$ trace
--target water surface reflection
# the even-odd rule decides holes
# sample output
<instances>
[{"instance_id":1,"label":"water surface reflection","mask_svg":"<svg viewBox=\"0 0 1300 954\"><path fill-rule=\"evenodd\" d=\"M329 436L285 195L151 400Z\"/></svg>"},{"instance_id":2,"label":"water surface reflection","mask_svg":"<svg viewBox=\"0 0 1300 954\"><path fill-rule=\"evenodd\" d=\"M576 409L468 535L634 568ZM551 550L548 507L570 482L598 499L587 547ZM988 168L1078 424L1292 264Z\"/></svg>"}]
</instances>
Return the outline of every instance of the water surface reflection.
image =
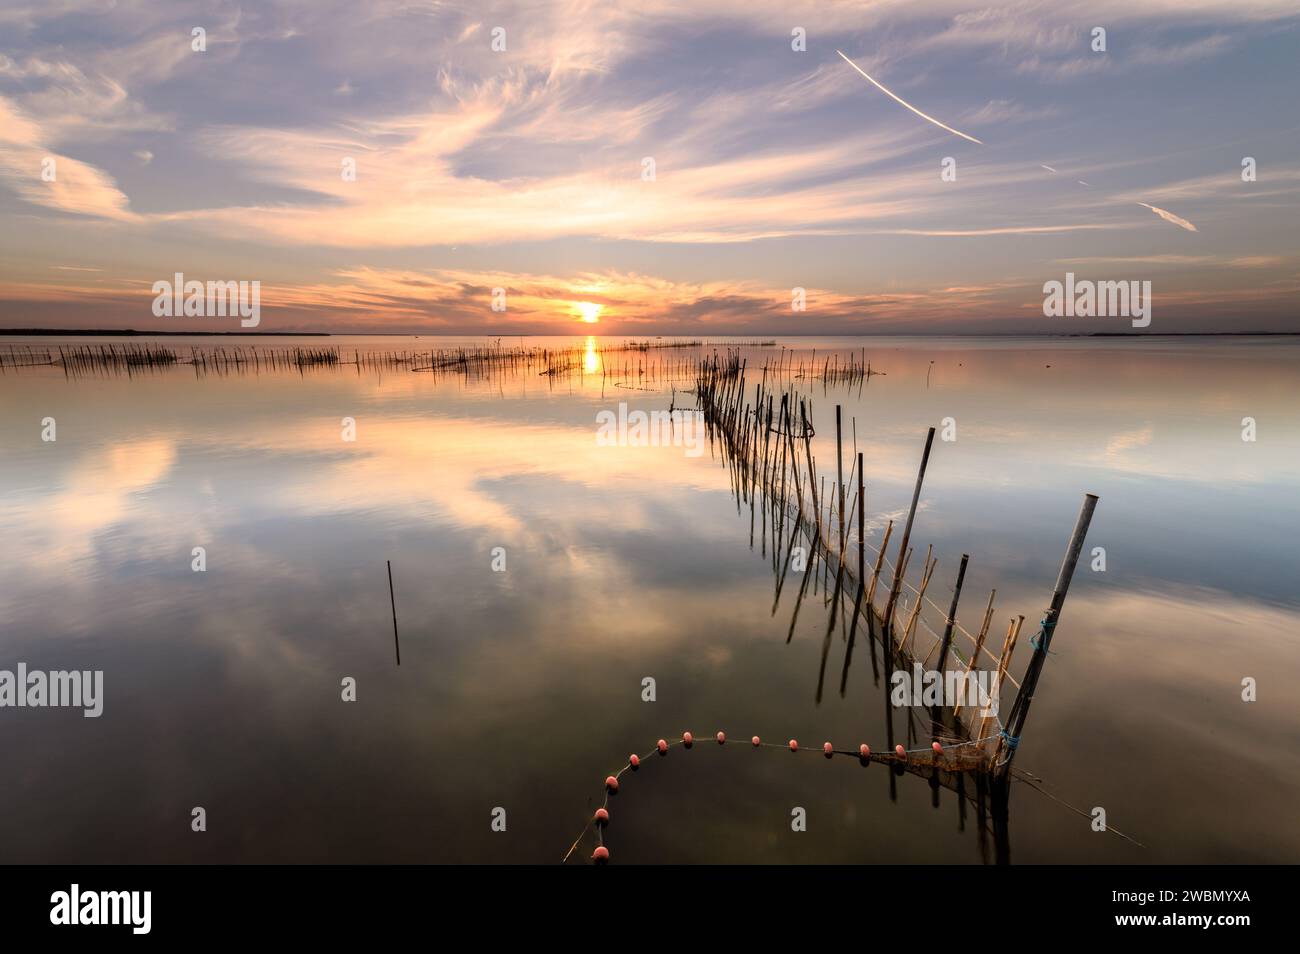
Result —
<instances>
[{"instance_id":1,"label":"water surface reflection","mask_svg":"<svg viewBox=\"0 0 1300 954\"><path fill-rule=\"evenodd\" d=\"M594 414L621 401L646 410L689 404L689 379L611 379L595 340L579 339L580 368L563 378L514 372L485 378L354 369L197 376L185 367L129 377L66 377L53 367L1 375L0 665L105 670L105 715L95 721L61 710L0 709L0 743L9 769L0 799L0 851L8 861L557 861L600 798L600 780L632 751L684 731L875 744L885 736L882 690L860 643L839 692L846 644L833 640L819 704L825 614L805 610L788 645L788 597L774 617L772 554L732 495L726 468L673 447L597 447ZM1294 409L1300 349L1285 338L1219 343L867 340L872 367L887 373L850 388L810 378L818 460L833 461L834 405L840 403L866 461L871 539L907 504L924 429L954 417L958 440L937 444L913 538L939 555L933 594L943 603L962 552L971 554L962 613L975 614L996 585L998 619L1042 610L1082 491L1102 497L1088 544L1106 547L1106 573L1079 572L1018 761L1075 806L1105 806L1112 823L1148 847L1092 833L1086 820L1025 789L1010 800L1011 861L1293 861L1300 837L1291 807L1300 774L1288 758L1300 734L1294 579L1300 432ZM622 861L909 862L993 860L973 803L877 766L713 744L673 753L639 773L617 801L617 854ZM861 351L863 340L793 340L745 351L751 370L783 352ZM403 666L394 667L385 560L392 560ZM208 809L208 833L189 832L192 806ZM429 348L429 340L380 339L364 346ZM790 807L807 809L808 832L790 832ZM1259 679L1259 702L1241 702L1243 677ZM508 833L489 830L493 807L508 809ZM358 702L340 701L342 677L357 678ZM192 547L207 548L207 573L191 572ZM58 420L58 441L40 441L44 417ZM1258 420L1259 440L1241 441L1244 416ZM356 418L357 441L340 440L342 418ZM644 677L656 678L657 702L641 702ZM496 546L507 549L507 572L490 571Z\"/></svg>"}]
</instances>

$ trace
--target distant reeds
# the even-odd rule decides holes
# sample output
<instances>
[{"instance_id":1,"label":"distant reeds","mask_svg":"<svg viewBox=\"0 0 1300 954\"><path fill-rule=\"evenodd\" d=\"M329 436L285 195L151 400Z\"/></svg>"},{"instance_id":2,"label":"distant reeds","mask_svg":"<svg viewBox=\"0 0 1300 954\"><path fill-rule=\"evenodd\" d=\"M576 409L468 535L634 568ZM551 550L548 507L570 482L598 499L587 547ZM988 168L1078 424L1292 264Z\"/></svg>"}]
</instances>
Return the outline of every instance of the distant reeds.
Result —
<instances>
[{"instance_id":1,"label":"distant reeds","mask_svg":"<svg viewBox=\"0 0 1300 954\"><path fill-rule=\"evenodd\" d=\"M7 368L17 368L39 366L48 366L54 364L53 354L47 349L35 349L27 345L11 345L8 349L0 352L0 372Z\"/></svg>"},{"instance_id":2,"label":"distant reeds","mask_svg":"<svg viewBox=\"0 0 1300 954\"><path fill-rule=\"evenodd\" d=\"M359 373L408 372L452 376L496 385L518 375L543 376L552 387L573 379L597 379L604 386L645 391L687 391L697 375L698 352L723 347L729 356L745 349L776 347L777 341L740 340L724 346L693 338L607 340L591 337L560 347L511 344L495 339L483 344L421 350L397 350L380 347L343 349L336 345L319 347L279 344L269 337L266 344L175 345L151 342L60 345L56 351L25 345L0 345L0 370L58 366L69 376L126 374L171 370L183 366L192 367L196 376L292 371L302 373L355 367ZM783 346L778 353L765 355L760 366L764 380L790 382L798 378L821 378L824 386L859 386L875 373L864 357L833 353L818 362L815 348L810 355Z\"/></svg>"}]
</instances>

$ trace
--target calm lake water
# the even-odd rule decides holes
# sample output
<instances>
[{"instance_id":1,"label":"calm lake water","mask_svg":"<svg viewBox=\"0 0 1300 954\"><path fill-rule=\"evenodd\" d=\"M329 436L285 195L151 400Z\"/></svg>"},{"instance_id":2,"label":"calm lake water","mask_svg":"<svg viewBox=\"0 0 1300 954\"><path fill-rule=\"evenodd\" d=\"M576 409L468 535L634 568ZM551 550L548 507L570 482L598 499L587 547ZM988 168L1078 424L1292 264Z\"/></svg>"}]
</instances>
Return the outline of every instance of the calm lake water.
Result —
<instances>
[{"instance_id":1,"label":"calm lake water","mask_svg":"<svg viewBox=\"0 0 1300 954\"><path fill-rule=\"evenodd\" d=\"M773 616L773 563L719 460L675 447L598 447L595 416L603 409L690 407L692 378L649 374L619 388L592 351L572 376L439 374L351 368L197 375L192 367L68 378L58 366L0 373L0 668L104 670L103 716L90 720L74 709L0 708L0 860L8 862L559 862L602 799L602 779L662 736L798 738L806 747L885 747L883 689L860 651L839 694L845 644L833 639L826 693L816 702L825 619L821 596L804 606L791 641L788 597ZM930 596L946 606L961 553L971 554L959 616L973 629L996 586L995 644L1015 613L1027 618L1011 672L1020 676L1084 492L1101 498L1016 762L1062 801L1016 783L1009 804L1011 862L1295 862L1300 856L1300 667L1296 553L1300 530L1300 345L1295 338L1154 339L790 339L742 349L750 369L790 352L865 356L880 374L861 386L800 380L813 405L819 471L833 473L835 404L866 460L870 540L908 505L926 429L952 417L957 440L936 440L912 541L939 557ZM707 741L626 774L606 839L616 862L978 863L994 859L954 794L878 765ZM426 350L462 341L392 338L257 339L262 347ZM680 368L714 346L605 358ZM1062 802L1093 811L1145 847L1097 831ZM386 561L391 560L402 662L395 666ZM230 347L235 341L161 339L169 347ZM206 808L207 832L191 832L192 807ZM791 831L792 808L806 809L807 832ZM356 679L356 702L341 701L343 678ZM206 572L191 571L195 546L206 548ZM1258 701L1242 701L1245 678L1257 680ZM57 441L41 440L45 417L57 421ZM1105 572L1089 567L1096 546L1105 547ZM356 419L356 441L342 440L344 417ZM491 830L496 807L506 809L506 832ZM506 572L492 571L495 547L506 551ZM1256 441L1243 441L1244 417L1256 420ZM656 701L642 701L644 678L655 679Z\"/></svg>"}]
</instances>

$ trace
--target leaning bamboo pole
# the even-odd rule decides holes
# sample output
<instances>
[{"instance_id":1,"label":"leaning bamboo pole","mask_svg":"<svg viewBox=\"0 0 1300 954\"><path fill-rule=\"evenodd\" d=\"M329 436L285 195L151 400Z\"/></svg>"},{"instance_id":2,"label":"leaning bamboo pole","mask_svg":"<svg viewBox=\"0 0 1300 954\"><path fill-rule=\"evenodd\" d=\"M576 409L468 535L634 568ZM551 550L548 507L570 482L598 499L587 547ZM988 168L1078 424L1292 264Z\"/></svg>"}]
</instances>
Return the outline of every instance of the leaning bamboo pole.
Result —
<instances>
[{"instance_id":1,"label":"leaning bamboo pole","mask_svg":"<svg viewBox=\"0 0 1300 954\"><path fill-rule=\"evenodd\" d=\"M885 644L892 649L893 643L893 615L900 593L902 581L903 560L908 550L908 546L936 428L931 427L928 432L908 515L900 542L894 575L884 616Z\"/></svg>"},{"instance_id":2,"label":"leaning bamboo pole","mask_svg":"<svg viewBox=\"0 0 1300 954\"><path fill-rule=\"evenodd\" d=\"M963 687L969 684L971 673L978 664L979 654L983 650L984 644L993 614L993 606L996 593L996 587L991 591L981 627L975 642L974 650L965 670L962 682ZM959 697L953 709L954 718L959 716L963 703Z\"/></svg>"},{"instance_id":3,"label":"leaning bamboo pole","mask_svg":"<svg viewBox=\"0 0 1300 954\"><path fill-rule=\"evenodd\" d=\"M892 518L888 522L877 557L866 598L867 605L873 605L875 594L880 573L894 524Z\"/></svg>"},{"instance_id":4,"label":"leaning bamboo pole","mask_svg":"<svg viewBox=\"0 0 1300 954\"><path fill-rule=\"evenodd\" d=\"M1097 495L1085 494L1058 576L1051 604L1044 616L1035 649L995 753L995 763L999 777L1004 778L1009 771L1023 728L1050 646L1052 635L1059 622L1060 615L1098 499Z\"/></svg>"},{"instance_id":5,"label":"leaning bamboo pole","mask_svg":"<svg viewBox=\"0 0 1300 954\"><path fill-rule=\"evenodd\" d=\"M992 686L994 696L990 700L975 737L981 739L987 738L992 724L996 717L994 713L999 706L996 701L1013 654L1024 619L1023 614L1010 619Z\"/></svg>"},{"instance_id":6,"label":"leaning bamboo pole","mask_svg":"<svg viewBox=\"0 0 1300 954\"><path fill-rule=\"evenodd\" d=\"M905 651L913 633L925 598L925 592L937 566L937 558L931 559L932 544L927 549L921 584L917 592L912 612L904 627L904 634L899 647Z\"/></svg>"}]
</instances>

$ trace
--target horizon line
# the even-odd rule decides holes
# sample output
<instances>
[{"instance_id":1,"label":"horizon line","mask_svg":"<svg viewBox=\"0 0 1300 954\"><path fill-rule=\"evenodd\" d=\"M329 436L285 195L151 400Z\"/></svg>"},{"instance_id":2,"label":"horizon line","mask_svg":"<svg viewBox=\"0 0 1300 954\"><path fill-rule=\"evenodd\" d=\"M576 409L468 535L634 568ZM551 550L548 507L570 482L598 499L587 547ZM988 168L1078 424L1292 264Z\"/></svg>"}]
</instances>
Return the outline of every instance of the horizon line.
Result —
<instances>
[{"instance_id":1,"label":"horizon line","mask_svg":"<svg viewBox=\"0 0 1300 954\"><path fill-rule=\"evenodd\" d=\"M773 334L724 333L714 336L693 333L641 334L586 332L567 334L555 333L483 332L427 332L225 331L155 331L132 329L91 329L18 328L0 330L0 337L64 337L123 336L146 337L341 337L518 338L593 337L644 338L699 338L703 344L709 337L764 340L787 338L887 338L910 337L945 338L1090 338L1209 337L1300 337L1300 331L1206 331L1156 332L1134 331L1055 333L988 332L984 333L856 332Z\"/></svg>"}]
</instances>

